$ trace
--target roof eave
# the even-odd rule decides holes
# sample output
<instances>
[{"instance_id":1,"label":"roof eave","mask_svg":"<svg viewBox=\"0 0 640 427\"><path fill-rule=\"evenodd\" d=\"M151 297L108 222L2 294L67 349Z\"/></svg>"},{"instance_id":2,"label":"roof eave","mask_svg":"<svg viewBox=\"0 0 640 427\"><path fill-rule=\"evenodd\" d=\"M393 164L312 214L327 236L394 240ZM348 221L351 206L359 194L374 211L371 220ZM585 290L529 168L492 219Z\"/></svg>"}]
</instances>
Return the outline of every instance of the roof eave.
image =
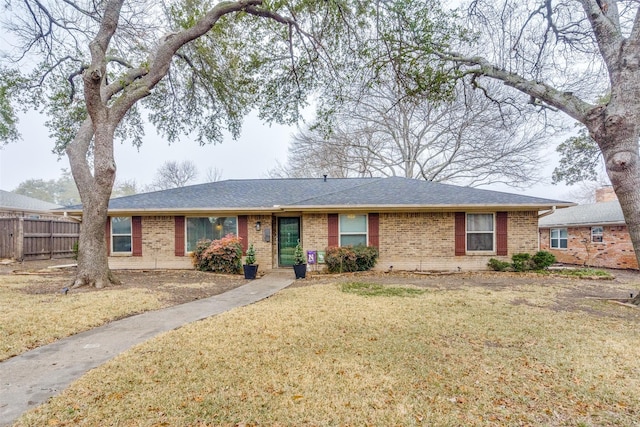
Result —
<instances>
[{"instance_id":1,"label":"roof eave","mask_svg":"<svg viewBox=\"0 0 640 427\"><path fill-rule=\"evenodd\" d=\"M574 206L574 203L559 203L557 204L466 204L428 205L324 205L320 206L308 205L291 206L283 207L286 210L306 212L326 212L349 211L400 212L416 212L420 211L437 212L468 211L495 211L499 210L514 211L538 211L551 209L555 206L557 208L562 208Z\"/></svg>"},{"instance_id":2,"label":"roof eave","mask_svg":"<svg viewBox=\"0 0 640 427\"><path fill-rule=\"evenodd\" d=\"M282 210L278 207L255 207L251 208L243 207L218 207L214 208L210 207L202 208L150 208L134 209L128 208L112 209L108 209L108 216L142 215L147 216L165 216L169 214L174 215L191 215L201 213L206 213L235 214L233 215L248 213L246 214L261 213L274 213ZM83 210L69 210L65 212L70 215L82 215Z\"/></svg>"},{"instance_id":3,"label":"roof eave","mask_svg":"<svg viewBox=\"0 0 640 427\"><path fill-rule=\"evenodd\" d=\"M561 208L575 206L574 203L563 202L555 204L551 203L547 204L458 204L426 205L410 204L382 205L369 204L363 205L346 204L342 205L291 205L283 206L277 205L270 207L222 207L176 208L147 208L137 209L127 208L109 209L108 213L112 216L118 215L122 216L126 215L141 214L147 216L156 215L160 216L169 214L174 215L189 215L209 213L230 214L269 214L285 212L333 212L354 211L397 212L438 212L467 211L494 211L498 210L517 211L538 211L550 209L554 207ZM82 215L82 210L65 210L68 215Z\"/></svg>"},{"instance_id":4,"label":"roof eave","mask_svg":"<svg viewBox=\"0 0 640 427\"><path fill-rule=\"evenodd\" d=\"M605 221L583 222L567 222L548 224L540 224L538 228L566 227L574 227L597 226L623 226L621 225L627 226L625 221L616 220L614 221Z\"/></svg>"}]
</instances>

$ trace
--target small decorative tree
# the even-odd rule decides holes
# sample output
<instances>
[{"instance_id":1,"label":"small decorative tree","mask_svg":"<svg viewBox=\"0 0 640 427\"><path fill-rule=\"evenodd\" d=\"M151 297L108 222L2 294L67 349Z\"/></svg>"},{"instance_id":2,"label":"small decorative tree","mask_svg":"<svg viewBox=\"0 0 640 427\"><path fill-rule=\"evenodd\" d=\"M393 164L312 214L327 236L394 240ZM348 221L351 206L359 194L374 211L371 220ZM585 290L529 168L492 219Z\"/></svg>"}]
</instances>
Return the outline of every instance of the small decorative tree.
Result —
<instances>
[{"instance_id":1,"label":"small decorative tree","mask_svg":"<svg viewBox=\"0 0 640 427\"><path fill-rule=\"evenodd\" d=\"M253 244L250 244L250 245L246 253L245 264L247 265L251 265L255 264L256 260L255 255L256 255L255 250Z\"/></svg>"},{"instance_id":2,"label":"small decorative tree","mask_svg":"<svg viewBox=\"0 0 640 427\"><path fill-rule=\"evenodd\" d=\"M256 263L256 253L253 244L250 245L246 253L245 262L243 266L245 279L252 280L256 278L257 274L258 266Z\"/></svg>"},{"instance_id":3,"label":"small decorative tree","mask_svg":"<svg viewBox=\"0 0 640 427\"><path fill-rule=\"evenodd\" d=\"M305 259L304 255L303 250L300 244L298 244L295 248L294 255L294 259L295 265L300 265L305 264L306 259Z\"/></svg>"},{"instance_id":4,"label":"small decorative tree","mask_svg":"<svg viewBox=\"0 0 640 427\"><path fill-rule=\"evenodd\" d=\"M306 259L304 255L303 250L299 242L295 249L294 254L294 266L293 266L295 274L296 279L302 279L306 277Z\"/></svg>"}]
</instances>

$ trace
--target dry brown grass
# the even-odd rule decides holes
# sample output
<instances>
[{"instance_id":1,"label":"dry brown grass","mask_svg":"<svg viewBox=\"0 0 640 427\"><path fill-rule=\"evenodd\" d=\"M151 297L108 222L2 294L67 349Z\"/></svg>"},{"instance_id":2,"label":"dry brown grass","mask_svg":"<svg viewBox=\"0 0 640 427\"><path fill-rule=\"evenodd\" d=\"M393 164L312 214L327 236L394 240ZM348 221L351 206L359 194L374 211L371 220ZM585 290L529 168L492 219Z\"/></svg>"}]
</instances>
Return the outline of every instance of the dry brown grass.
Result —
<instances>
[{"instance_id":1,"label":"dry brown grass","mask_svg":"<svg viewBox=\"0 0 640 427\"><path fill-rule=\"evenodd\" d=\"M595 314L587 310L558 311L557 296L562 287L529 285L495 289L461 286L453 290L429 289L423 294L404 297L366 296L345 293L335 284L288 289L267 300L171 332L139 346L85 375L59 396L21 418L17 426L65 425L117 426L266 425L325 426L352 425L401 426L422 425L598 425L639 426L640 412L640 371L636 368L640 343L638 316L616 316L629 308L592 300L588 304L591 309L605 309Z\"/></svg>"},{"instance_id":2,"label":"dry brown grass","mask_svg":"<svg viewBox=\"0 0 640 427\"><path fill-rule=\"evenodd\" d=\"M88 292L63 294L62 292L37 294L24 292L26 288L37 286L39 281L50 281L51 277L43 277L35 275L15 275L5 277L0 283L0 361L42 345L50 343L58 339L99 326L113 320L137 313L160 308L162 305L157 295L150 293L143 289L112 289L102 292Z\"/></svg>"},{"instance_id":3,"label":"dry brown grass","mask_svg":"<svg viewBox=\"0 0 640 427\"><path fill-rule=\"evenodd\" d=\"M91 288L74 289L65 295L60 291L71 283L75 270L51 270L44 268L33 268L26 262L25 265L10 266L4 271L0 270L0 361L34 348L124 317L147 311L217 295L246 283L242 276L217 275L187 270L118 271L118 276L124 283L120 286L98 290Z\"/></svg>"}]
</instances>

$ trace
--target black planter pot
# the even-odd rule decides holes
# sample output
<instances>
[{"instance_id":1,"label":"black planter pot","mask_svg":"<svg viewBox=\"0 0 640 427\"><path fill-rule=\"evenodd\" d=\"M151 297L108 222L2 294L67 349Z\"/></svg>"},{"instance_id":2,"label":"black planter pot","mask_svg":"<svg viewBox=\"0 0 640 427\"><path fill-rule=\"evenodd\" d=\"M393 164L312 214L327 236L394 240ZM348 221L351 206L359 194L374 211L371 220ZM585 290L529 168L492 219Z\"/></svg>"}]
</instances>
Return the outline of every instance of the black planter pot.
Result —
<instances>
[{"instance_id":1,"label":"black planter pot","mask_svg":"<svg viewBox=\"0 0 640 427\"><path fill-rule=\"evenodd\" d=\"M258 265L256 264L253 264L249 265L243 265L245 279L249 279L252 280L256 278L257 273L258 269Z\"/></svg>"},{"instance_id":2,"label":"black planter pot","mask_svg":"<svg viewBox=\"0 0 640 427\"><path fill-rule=\"evenodd\" d=\"M298 265L293 265L293 267L295 274L295 278L298 279L304 279L306 276L306 264L300 264Z\"/></svg>"}]
</instances>

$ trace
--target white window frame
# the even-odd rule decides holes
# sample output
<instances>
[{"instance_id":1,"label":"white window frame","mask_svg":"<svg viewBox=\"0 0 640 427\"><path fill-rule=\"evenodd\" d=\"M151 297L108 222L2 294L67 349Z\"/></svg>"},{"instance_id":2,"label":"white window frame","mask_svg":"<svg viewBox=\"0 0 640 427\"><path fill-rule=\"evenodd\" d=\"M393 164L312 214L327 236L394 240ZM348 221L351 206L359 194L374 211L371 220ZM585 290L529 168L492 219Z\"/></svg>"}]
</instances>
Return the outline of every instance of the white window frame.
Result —
<instances>
[{"instance_id":1,"label":"white window frame","mask_svg":"<svg viewBox=\"0 0 640 427\"><path fill-rule=\"evenodd\" d=\"M604 243L604 227L602 226L592 226L590 231L591 237L590 239L592 243ZM598 238L599 236L599 241L598 239L594 240L594 238ZM599 232L597 231L599 228Z\"/></svg>"},{"instance_id":2,"label":"white window frame","mask_svg":"<svg viewBox=\"0 0 640 427\"><path fill-rule=\"evenodd\" d=\"M472 212L470 213L466 213L465 224L465 249L466 253L483 253L481 254L496 253L496 214L493 212ZM489 232L492 234L492 249L473 250L469 249L468 244L468 240L469 234L489 234ZM486 230L480 230L470 231L468 228L470 223L468 217L473 215L492 215L492 230L488 231Z\"/></svg>"},{"instance_id":3,"label":"white window frame","mask_svg":"<svg viewBox=\"0 0 640 427\"><path fill-rule=\"evenodd\" d=\"M567 250L568 248L568 243L569 237L567 228L551 228L550 230L549 241L549 245L550 249L561 250ZM567 243L565 248L561 247L561 241L565 239ZM567 237L563 238L560 236L562 230L564 230ZM558 231L558 237L555 238L553 237L554 231ZM553 246L554 239L558 242L558 246Z\"/></svg>"},{"instance_id":4,"label":"white window frame","mask_svg":"<svg viewBox=\"0 0 640 427\"><path fill-rule=\"evenodd\" d=\"M339 246L342 247L342 236L360 236L364 234L365 238L365 246L367 246L369 241L368 238L368 214L358 214L352 213L350 214L340 214L338 220L339 230L338 234ZM360 232L344 232L341 225L342 223L341 218L344 217L351 217L351 216L355 217L359 216L363 216L365 220L365 228L364 233Z\"/></svg>"},{"instance_id":5,"label":"white window frame","mask_svg":"<svg viewBox=\"0 0 640 427\"><path fill-rule=\"evenodd\" d=\"M191 253L194 251L189 249L188 220L196 218L208 218L206 219L215 218L235 218L235 231L232 233L236 236L238 236L238 215L226 215L224 216L191 216L185 217L184 226L184 240L185 238L184 245L186 253Z\"/></svg>"},{"instance_id":6,"label":"white window frame","mask_svg":"<svg viewBox=\"0 0 640 427\"><path fill-rule=\"evenodd\" d=\"M111 237L110 241L111 243L110 247L111 251L111 254L116 255L131 255L133 248L133 241L132 237L133 229L133 224L132 217L111 217L110 220L111 221L110 226ZM114 220L121 218L125 218L129 220L130 226L130 233L114 233L114 228L113 224ZM114 243L114 237L124 237L128 236L130 240L130 245L131 251L116 251Z\"/></svg>"}]
</instances>

